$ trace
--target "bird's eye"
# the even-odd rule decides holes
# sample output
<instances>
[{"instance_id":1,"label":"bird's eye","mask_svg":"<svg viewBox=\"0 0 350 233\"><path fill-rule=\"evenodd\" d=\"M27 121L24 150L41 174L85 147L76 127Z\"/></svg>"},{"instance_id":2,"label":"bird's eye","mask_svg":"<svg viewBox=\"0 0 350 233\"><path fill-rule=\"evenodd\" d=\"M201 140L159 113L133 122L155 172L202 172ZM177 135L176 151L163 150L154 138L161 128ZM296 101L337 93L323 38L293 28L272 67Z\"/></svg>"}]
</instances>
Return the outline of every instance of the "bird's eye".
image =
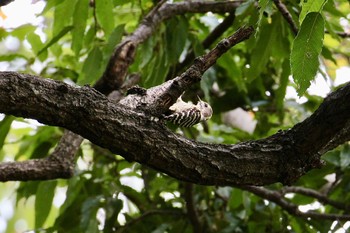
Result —
<instances>
[{"instance_id":1,"label":"bird's eye","mask_svg":"<svg viewBox=\"0 0 350 233\"><path fill-rule=\"evenodd\" d=\"M206 104L203 105L206 107L208 107L208 105Z\"/></svg>"}]
</instances>

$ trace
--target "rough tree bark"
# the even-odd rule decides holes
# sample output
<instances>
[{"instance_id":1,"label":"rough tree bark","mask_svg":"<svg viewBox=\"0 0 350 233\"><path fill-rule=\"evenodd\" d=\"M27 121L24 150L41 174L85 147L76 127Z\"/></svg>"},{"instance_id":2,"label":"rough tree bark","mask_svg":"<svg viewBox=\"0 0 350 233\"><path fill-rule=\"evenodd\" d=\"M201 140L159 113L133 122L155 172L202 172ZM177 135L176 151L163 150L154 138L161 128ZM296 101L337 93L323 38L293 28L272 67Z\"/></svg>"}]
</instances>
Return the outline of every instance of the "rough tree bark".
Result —
<instances>
[{"instance_id":1,"label":"rough tree bark","mask_svg":"<svg viewBox=\"0 0 350 233\"><path fill-rule=\"evenodd\" d=\"M263 185L278 182L289 184L313 168L319 167L321 163L319 151L326 151L330 141L337 136L340 131L349 124L350 110L350 83L344 86L328 96L314 114L288 131L281 131L270 137L261 140L244 142L234 145L211 144L199 142L187 139L168 130L163 123L150 120L150 115L136 109L130 109L120 104L116 104L110 101L103 95L89 87L74 87L61 82L13 72L0 72L0 112L16 116L36 119L44 124L63 127L88 139L93 143L120 155L131 161L136 161L168 174L178 179L205 185L243 185L248 184ZM11 180L10 174L12 163L2 163L0 167L0 180Z\"/></svg>"}]
</instances>

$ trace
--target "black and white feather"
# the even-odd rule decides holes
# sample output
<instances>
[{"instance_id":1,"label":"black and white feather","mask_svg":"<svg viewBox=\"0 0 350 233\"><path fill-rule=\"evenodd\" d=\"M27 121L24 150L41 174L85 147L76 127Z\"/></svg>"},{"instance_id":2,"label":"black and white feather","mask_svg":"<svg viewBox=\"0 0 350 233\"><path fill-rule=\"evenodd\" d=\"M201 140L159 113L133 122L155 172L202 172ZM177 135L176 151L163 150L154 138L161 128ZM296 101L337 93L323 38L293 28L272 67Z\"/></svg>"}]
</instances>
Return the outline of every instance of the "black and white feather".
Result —
<instances>
[{"instance_id":1,"label":"black and white feather","mask_svg":"<svg viewBox=\"0 0 350 233\"><path fill-rule=\"evenodd\" d=\"M172 114L164 117L164 119L171 122L176 125L183 127L191 127L196 124L197 124L202 121L205 121L211 118L212 114L212 110L211 106L207 103L199 99L197 105L190 103L185 102L182 100L182 96L180 96L176 102L168 109L172 111Z\"/></svg>"},{"instance_id":2,"label":"black and white feather","mask_svg":"<svg viewBox=\"0 0 350 233\"><path fill-rule=\"evenodd\" d=\"M170 115L165 117L166 120L172 122L172 123L181 127L191 127L196 124L198 124L201 120L201 111L195 108L191 108L184 111L178 112L174 112L174 113Z\"/></svg>"}]
</instances>

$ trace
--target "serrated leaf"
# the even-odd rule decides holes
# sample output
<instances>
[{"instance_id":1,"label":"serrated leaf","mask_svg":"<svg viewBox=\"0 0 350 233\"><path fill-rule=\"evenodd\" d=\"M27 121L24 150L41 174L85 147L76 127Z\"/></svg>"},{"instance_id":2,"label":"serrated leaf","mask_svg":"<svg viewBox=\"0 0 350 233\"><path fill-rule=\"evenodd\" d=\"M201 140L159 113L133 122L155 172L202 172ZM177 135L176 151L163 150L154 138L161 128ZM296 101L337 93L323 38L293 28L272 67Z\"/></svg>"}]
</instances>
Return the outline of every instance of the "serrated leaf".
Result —
<instances>
[{"instance_id":1,"label":"serrated leaf","mask_svg":"<svg viewBox=\"0 0 350 233\"><path fill-rule=\"evenodd\" d=\"M78 80L78 84L90 84L98 78L101 74L101 67L102 57L103 59L102 53L98 47L94 47L89 53L87 58L84 63L82 70L82 75L80 75Z\"/></svg>"},{"instance_id":2,"label":"serrated leaf","mask_svg":"<svg viewBox=\"0 0 350 233\"><path fill-rule=\"evenodd\" d=\"M302 8L301 12L299 16L299 21L301 25L303 21L304 20L306 15L311 12L320 12L327 1L328 0L305 0L307 1L302 1Z\"/></svg>"},{"instance_id":3,"label":"serrated leaf","mask_svg":"<svg viewBox=\"0 0 350 233\"><path fill-rule=\"evenodd\" d=\"M89 0L78 0L78 2L76 3L74 12L73 17L73 27L74 27L72 31L72 49L76 55L77 57L82 47L84 34L85 31L88 14L89 4Z\"/></svg>"},{"instance_id":4,"label":"serrated leaf","mask_svg":"<svg viewBox=\"0 0 350 233\"><path fill-rule=\"evenodd\" d=\"M113 9L114 7L112 1L108 0L97 0L99 1L95 1L96 7L96 17L99 24L102 28L106 35L106 38L108 38L114 28L114 18Z\"/></svg>"},{"instance_id":5,"label":"serrated leaf","mask_svg":"<svg viewBox=\"0 0 350 233\"><path fill-rule=\"evenodd\" d=\"M5 117L0 123L0 150L1 150L4 144L4 142L9 131L12 123L15 118L11 116L5 116Z\"/></svg>"},{"instance_id":6,"label":"serrated leaf","mask_svg":"<svg viewBox=\"0 0 350 233\"><path fill-rule=\"evenodd\" d=\"M306 90L310 85L310 83L314 78L316 74L319 67L319 56L322 50L324 34L324 20L321 14L314 12L310 12L305 18L296 37L293 42L292 50L291 55L291 67L293 78L298 88L298 95L300 96L304 94Z\"/></svg>"},{"instance_id":7,"label":"serrated leaf","mask_svg":"<svg viewBox=\"0 0 350 233\"><path fill-rule=\"evenodd\" d=\"M36 194L35 205L35 228L38 228L43 226L50 212L54 195L55 190L57 182L56 180L51 180L53 181L45 181L40 183L37 190Z\"/></svg>"},{"instance_id":8,"label":"serrated leaf","mask_svg":"<svg viewBox=\"0 0 350 233\"><path fill-rule=\"evenodd\" d=\"M70 31L73 29L73 26L69 26L65 27L55 36L47 43L46 44L39 52L38 50L37 56L38 56L44 52L51 46L56 43L56 42Z\"/></svg>"}]
</instances>

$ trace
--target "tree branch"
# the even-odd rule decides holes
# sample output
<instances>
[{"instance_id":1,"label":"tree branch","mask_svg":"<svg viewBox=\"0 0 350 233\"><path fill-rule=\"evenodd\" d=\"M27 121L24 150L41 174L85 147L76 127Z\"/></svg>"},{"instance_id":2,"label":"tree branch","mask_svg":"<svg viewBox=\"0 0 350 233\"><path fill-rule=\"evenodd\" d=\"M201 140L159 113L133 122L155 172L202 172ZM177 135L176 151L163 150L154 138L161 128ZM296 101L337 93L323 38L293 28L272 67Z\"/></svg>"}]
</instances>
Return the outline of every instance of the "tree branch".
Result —
<instances>
[{"instance_id":1,"label":"tree branch","mask_svg":"<svg viewBox=\"0 0 350 233\"><path fill-rule=\"evenodd\" d=\"M274 3L285 19L290 26L295 36L298 32L298 28L293 19L292 16L285 5L279 0L274 0Z\"/></svg>"},{"instance_id":2,"label":"tree branch","mask_svg":"<svg viewBox=\"0 0 350 233\"><path fill-rule=\"evenodd\" d=\"M216 13L220 13L231 12L237 8L243 1L224 1L220 2L210 1L191 1L171 3L163 3L162 1L148 14L147 14L143 20L133 33L124 38L122 42L117 45L110 59L103 75L96 85L100 92L105 94L117 89L122 84L128 68L133 61L136 55L135 50L138 45L146 40L152 35L162 22L176 15L181 15L187 13L205 13L210 11Z\"/></svg>"},{"instance_id":3,"label":"tree branch","mask_svg":"<svg viewBox=\"0 0 350 233\"><path fill-rule=\"evenodd\" d=\"M168 174L178 179L194 183L208 185L237 185L248 184L263 185L278 182L288 184L294 181L311 169L320 166L320 156L318 152L331 139L349 122L350 116L350 84L346 85L329 95L314 114L288 131L281 131L270 137L255 141L249 141L234 145L209 144L198 142L184 138L170 131L160 122L151 121L150 116L135 109L130 109L122 105L112 103L103 95L88 87L73 87L65 83L12 72L0 72L0 112L20 117L33 118L45 124L63 127L88 139L93 143L122 156L130 161L136 161ZM9 180L13 169L1 168L2 181ZM38 178L34 173L28 172L24 180ZM46 167L36 167L45 170L50 173ZM27 170L23 165L22 170Z\"/></svg>"},{"instance_id":4,"label":"tree branch","mask_svg":"<svg viewBox=\"0 0 350 233\"><path fill-rule=\"evenodd\" d=\"M350 212L350 205L345 203L340 202L329 199L327 196L312 189L302 188L304 187L286 186L288 187L284 187L281 191L282 196L283 195L287 193L298 193L307 196L315 198L321 203L330 205L338 209L348 211L346 212Z\"/></svg>"},{"instance_id":5,"label":"tree branch","mask_svg":"<svg viewBox=\"0 0 350 233\"><path fill-rule=\"evenodd\" d=\"M171 105L175 102L182 93L194 84L200 81L202 76L205 71L215 64L216 60L235 45L249 38L252 34L254 30L253 27L243 27L239 29L232 35L220 41L216 47L203 56L197 57L192 65L184 72L179 76L160 85L149 89L141 94L137 93L136 95L130 95L120 101L120 103L129 107L137 109L141 109L155 116L159 116L167 111Z\"/></svg>"},{"instance_id":6,"label":"tree branch","mask_svg":"<svg viewBox=\"0 0 350 233\"><path fill-rule=\"evenodd\" d=\"M320 213L312 211L303 212L298 209L298 205L289 202L283 198L282 194L277 191L268 190L268 189L262 187L250 186L246 186L242 187L239 187L245 190L253 193L258 196L262 198L273 202L278 205L283 209L287 211L290 214L296 216L301 217L307 220L309 219L307 218L319 219L336 221L345 220L350 220L350 215L344 214L345 215L334 214L330 214Z\"/></svg>"},{"instance_id":7,"label":"tree branch","mask_svg":"<svg viewBox=\"0 0 350 233\"><path fill-rule=\"evenodd\" d=\"M198 233L204 232L203 231L203 225L200 220L198 214L194 198L194 185L190 183L185 183L184 186L184 199L186 202L186 208L188 217L191 223L193 228L193 232Z\"/></svg>"},{"instance_id":8,"label":"tree branch","mask_svg":"<svg viewBox=\"0 0 350 233\"><path fill-rule=\"evenodd\" d=\"M48 180L60 178L69 178L73 175L75 163L74 162L74 157L83 139L82 137L71 132L66 130L54 151L49 157L42 159L35 159L26 161L16 162L6 162L0 163L0 181L15 181L19 180L23 181L34 180Z\"/></svg>"},{"instance_id":9,"label":"tree branch","mask_svg":"<svg viewBox=\"0 0 350 233\"><path fill-rule=\"evenodd\" d=\"M190 2L184 3L166 4L162 1L148 14L136 30L129 36L124 39L116 48L103 76L97 82L94 86L95 89L106 95L115 90L121 89L122 92L128 87L130 87L129 82L124 84L128 68L134 59L136 46L148 38L152 34L162 21L179 14L190 12L196 13L201 12L203 13L213 6L214 11L225 12L236 8L241 3L224 2L220 3L210 2ZM81 143L83 138L68 131L66 131L52 154L48 159L36 160L21 162L6 163L1 165L6 167L6 169L16 171L19 177L11 176L16 180L67 178L73 176L74 163L73 158ZM43 165L52 171L50 177L39 172L35 174L27 174L31 170L21 171L21 167L32 167L33 170L37 166L41 167ZM110 97L117 101L123 96L116 90ZM132 78L130 83L135 84L136 79ZM11 178L4 176L4 180L11 180Z\"/></svg>"}]
</instances>

